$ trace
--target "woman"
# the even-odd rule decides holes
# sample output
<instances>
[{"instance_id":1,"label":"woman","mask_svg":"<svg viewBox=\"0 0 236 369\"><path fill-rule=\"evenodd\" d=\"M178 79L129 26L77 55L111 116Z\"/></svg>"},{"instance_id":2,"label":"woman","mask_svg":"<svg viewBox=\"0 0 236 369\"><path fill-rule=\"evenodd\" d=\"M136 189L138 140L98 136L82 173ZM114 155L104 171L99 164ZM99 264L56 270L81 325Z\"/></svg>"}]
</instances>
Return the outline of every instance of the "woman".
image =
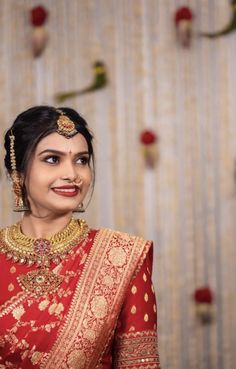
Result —
<instances>
[{"instance_id":1,"label":"woman","mask_svg":"<svg viewBox=\"0 0 236 369\"><path fill-rule=\"evenodd\" d=\"M85 221L71 217L74 211L83 211L83 201L93 188L94 178L94 157L91 134L84 119L72 109L38 106L30 109L19 115L5 136L5 165L11 179L15 196L15 211L23 211L23 216L20 222L0 231L0 368L40 369L121 368L159 368L156 332L156 309L154 292L151 280L152 258L152 247L151 242L126 234L106 229L95 230L88 227Z\"/></svg>"}]
</instances>

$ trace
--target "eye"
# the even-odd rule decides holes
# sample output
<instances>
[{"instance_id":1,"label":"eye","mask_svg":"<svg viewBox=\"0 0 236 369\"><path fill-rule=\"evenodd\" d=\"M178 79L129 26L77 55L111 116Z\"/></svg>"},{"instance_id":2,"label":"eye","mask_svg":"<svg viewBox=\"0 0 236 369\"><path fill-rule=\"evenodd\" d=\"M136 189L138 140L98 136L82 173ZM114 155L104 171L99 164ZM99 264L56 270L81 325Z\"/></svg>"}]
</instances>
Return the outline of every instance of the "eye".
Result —
<instances>
[{"instance_id":1,"label":"eye","mask_svg":"<svg viewBox=\"0 0 236 369\"><path fill-rule=\"evenodd\" d=\"M76 161L76 163L80 164L86 166L84 165L88 165L90 160L89 156L83 156L79 157Z\"/></svg>"},{"instance_id":2,"label":"eye","mask_svg":"<svg viewBox=\"0 0 236 369\"><path fill-rule=\"evenodd\" d=\"M42 160L50 164L58 164L59 162L59 157L55 155L51 155L46 157Z\"/></svg>"}]
</instances>

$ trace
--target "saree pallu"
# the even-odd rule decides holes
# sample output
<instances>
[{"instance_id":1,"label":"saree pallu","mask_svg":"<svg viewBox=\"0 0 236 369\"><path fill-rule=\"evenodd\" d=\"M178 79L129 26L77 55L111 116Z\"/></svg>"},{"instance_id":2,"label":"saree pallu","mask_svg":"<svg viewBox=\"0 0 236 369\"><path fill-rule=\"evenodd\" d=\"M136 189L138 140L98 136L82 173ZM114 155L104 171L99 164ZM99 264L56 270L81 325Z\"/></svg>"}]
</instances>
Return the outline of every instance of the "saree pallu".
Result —
<instances>
[{"instance_id":1,"label":"saree pallu","mask_svg":"<svg viewBox=\"0 0 236 369\"><path fill-rule=\"evenodd\" d=\"M51 267L54 273L63 276L63 281L56 292L37 297L27 292L22 291L17 281L18 276L36 268L14 263L1 254L0 261L0 369L6 368L21 369L82 369L135 368L154 369L160 367L157 349L156 322L156 304L153 286L151 282L152 252L151 242L126 234L105 229L90 231L88 237L76 246L73 253L55 267Z\"/></svg>"}]
</instances>

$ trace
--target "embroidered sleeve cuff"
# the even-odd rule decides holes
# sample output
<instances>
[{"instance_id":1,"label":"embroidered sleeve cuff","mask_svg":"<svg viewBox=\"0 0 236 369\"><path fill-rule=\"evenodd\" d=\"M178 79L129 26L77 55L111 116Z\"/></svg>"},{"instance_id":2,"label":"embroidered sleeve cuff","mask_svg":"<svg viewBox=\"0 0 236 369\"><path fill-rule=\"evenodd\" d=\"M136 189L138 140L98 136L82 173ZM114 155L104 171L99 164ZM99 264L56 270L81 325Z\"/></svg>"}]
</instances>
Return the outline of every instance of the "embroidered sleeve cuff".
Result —
<instances>
[{"instance_id":1,"label":"embroidered sleeve cuff","mask_svg":"<svg viewBox=\"0 0 236 369\"><path fill-rule=\"evenodd\" d=\"M114 353L115 359L115 368L119 368L122 369L126 368L139 369L160 369L159 359L157 345L157 339L156 332L152 331L144 331L140 332L130 333L120 335L116 337L116 341Z\"/></svg>"}]
</instances>

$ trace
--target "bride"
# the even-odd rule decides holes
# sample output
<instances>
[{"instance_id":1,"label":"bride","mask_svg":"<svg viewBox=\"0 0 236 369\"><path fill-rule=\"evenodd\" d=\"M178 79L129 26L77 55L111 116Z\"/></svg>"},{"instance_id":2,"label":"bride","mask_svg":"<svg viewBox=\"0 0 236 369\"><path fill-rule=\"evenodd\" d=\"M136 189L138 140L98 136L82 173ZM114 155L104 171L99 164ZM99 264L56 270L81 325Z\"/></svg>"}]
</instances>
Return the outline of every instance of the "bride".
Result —
<instances>
[{"instance_id":1,"label":"bride","mask_svg":"<svg viewBox=\"0 0 236 369\"><path fill-rule=\"evenodd\" d=\"M153 286L151 281L152 263L152 243L141 238L127 234L107 229L90 229L84 220L74 218L72 213L84 211L83 202L93 190L95 174L94 165L93 138L85 120L74 109L37 106L29 109L18 116L5 135L5 166L11 179L15 198L14 210L23 212L22 221L0 230L0 368L36 369L127 368L160 368L157 347L156 304Z\"/></svg>"}]
</instances>

